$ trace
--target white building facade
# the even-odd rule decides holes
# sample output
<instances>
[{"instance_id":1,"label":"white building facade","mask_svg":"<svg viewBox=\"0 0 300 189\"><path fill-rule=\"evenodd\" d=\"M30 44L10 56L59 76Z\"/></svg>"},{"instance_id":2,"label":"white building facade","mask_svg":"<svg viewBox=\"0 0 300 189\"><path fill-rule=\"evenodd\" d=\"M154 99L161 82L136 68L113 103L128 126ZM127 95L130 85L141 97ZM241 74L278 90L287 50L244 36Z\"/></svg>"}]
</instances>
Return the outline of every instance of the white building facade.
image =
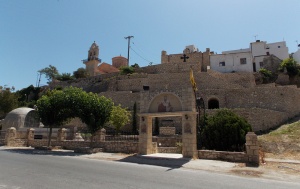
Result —
<instances>
[{"instance_id":1,"label":"white building facade","mask_svg":"<svg viewBox=\"0 0 300 189\"><path fill-rule=\"evenodd\" d=\"M300 48L294 53L293 54L293 58L296 60L299 65L300 63Z\"/></svg>"},{"instance_id":2,"label":"white building facade","mask_svg":"<svg viewBox=\"0 0 300 189\"><path fill-rule=\"evenodd\" d=\"M210 56L210 69L217 71L224 73L237 72L256 72L263 67L263 59L268 56L273 55L277 57L282 60L289 57L288 49L285 41L273 43L267 43L263 41L257 40L256 42L250 43L250 48L228 51L223 51L222 54L215 54Z\"/></svg>"}]
</instances>

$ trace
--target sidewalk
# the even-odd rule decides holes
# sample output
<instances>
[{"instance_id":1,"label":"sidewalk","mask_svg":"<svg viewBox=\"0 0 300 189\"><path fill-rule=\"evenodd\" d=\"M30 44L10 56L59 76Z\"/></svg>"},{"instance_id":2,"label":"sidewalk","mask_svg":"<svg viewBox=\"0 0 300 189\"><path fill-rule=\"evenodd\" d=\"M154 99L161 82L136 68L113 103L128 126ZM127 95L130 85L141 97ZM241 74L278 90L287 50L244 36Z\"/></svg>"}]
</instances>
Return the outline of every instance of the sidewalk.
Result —
<instances>
[{"instance_id":1,"label":"sidewalk","mask_svg":"<svg viewBox=\"0 0 300 189\"><path fill-rule=\"evenodd\" d=\"M243 163L237 163L222 161L213 160L195 159L182 158L182 154L166 154L162 153L145 155L132 155L113 153L105 153L101 152L101 153L92 154L88 155L83 155L80 157L86 158L106 160L149 165L166 167L170 169L177 169L181 168L197 170L215 172L223 174L229 174L241 176L246 177L261 178L294 182L300 182L300 161L294 160L266 159L266 164L263 164L258 167L248 167Z\"/></svg>"}]
</instances>

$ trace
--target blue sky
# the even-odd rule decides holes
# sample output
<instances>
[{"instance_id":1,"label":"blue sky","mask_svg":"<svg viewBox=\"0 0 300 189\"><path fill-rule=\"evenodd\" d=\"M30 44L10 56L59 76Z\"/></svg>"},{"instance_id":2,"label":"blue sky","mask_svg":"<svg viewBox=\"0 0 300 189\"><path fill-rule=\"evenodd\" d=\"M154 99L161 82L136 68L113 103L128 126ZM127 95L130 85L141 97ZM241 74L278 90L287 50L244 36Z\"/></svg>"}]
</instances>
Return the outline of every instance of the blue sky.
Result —
<instances>
[{"instance_id":1,"label":"blue sky","mask_svg":"<svg viewBox=\"0 0 300 189\"><path fill-rule=\"evenodd\" d=\"M154 65L160 63L161 50L165 50L170 54L181 53L186 45L194 44L201 52L208 48L219 53L223 51L243 48L247 48L256 38L268 42L286 41L289 48L289 53L295 52L297 48L296 40L300 40L299 32L300 0L204 0L61 0L0 0L0 85L14 86L17 90L27 87L31 84L35 86L37 81L37 71L50 65L54 66L62 73L71 73L84 65L81 60L86 59L89 48L94 40L100 46L100 57L104 62L111 63L111 58L120 55L127 57L127 41L123 38L130 35L134 36L131 46L133 50L130 54L130 63L137 63L141 66L147 66L152 61ZM40 85L45 85L48 81L43 77Z\"/></svg>"}]
</instances>

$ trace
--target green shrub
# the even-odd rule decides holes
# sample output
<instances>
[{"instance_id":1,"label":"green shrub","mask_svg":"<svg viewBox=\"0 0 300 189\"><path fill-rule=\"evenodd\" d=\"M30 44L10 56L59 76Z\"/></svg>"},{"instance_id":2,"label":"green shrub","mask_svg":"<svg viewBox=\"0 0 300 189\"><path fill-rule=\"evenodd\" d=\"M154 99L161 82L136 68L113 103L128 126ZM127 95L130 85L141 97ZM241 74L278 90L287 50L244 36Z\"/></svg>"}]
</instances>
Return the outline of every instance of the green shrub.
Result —
<instances>
[{"instance_id":1,"label":"green shrub","mask_svg":"<svg viewBox=\"0 0 300 189\"><path fill-rule=\"evenodd\" d=\"M289 76L294 76L298 74L299 72L298 65L297 67L297 62L292 58L288 58L284 60L283 60L281 64L280 63L279 71L282 71L283 73L284 69L286 69Z\"/></svg>"},{"instance_id":2,"label":"green shrub","mask_svg":"<svg viewBox=\"0 0 300 189\"><path fill-rule=\"evenodd\" d=\"M264 68L261 68L259 71L260 75L261 74L263 78L263 83L268 83L271 79L272 81L273 75L273 73L271 71Z\"/></svg>"},{"instance_id":3,"label":"green shrub","mask_svg":"<svg viewBox=\"0 0 300 189\"><path fill-rule=\"evenodd\" d=\"M123 75L130 74L134 73L134 68L133 67L123 66L121 67L120 68L120 73Z\"/></svg>"},{"instance_id":4,"label":"green shrub","mask_svg":"<svg viewBox=\"0 0 300 189\"><path fill-rule=\"evenodd\" d=\"M201 134L202 140L202 144L204 148L212 150L225 151L244 151L244 145L246 141L245 136L248 132L252 130L250 125L244 118L240 117L231 111L227 109L220 109L216 114L207 118L205 126Z\"/></svg>"}]
</instances>

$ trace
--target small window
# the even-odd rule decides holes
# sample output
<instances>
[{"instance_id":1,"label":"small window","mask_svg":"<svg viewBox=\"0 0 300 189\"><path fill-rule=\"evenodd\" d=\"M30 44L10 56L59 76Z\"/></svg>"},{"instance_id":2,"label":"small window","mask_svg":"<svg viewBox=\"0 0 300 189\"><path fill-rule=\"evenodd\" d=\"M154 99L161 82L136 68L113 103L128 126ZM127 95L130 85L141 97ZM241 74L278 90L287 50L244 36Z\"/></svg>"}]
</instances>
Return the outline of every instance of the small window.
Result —
<instances>
[{"instance_id":1,"label":"small window","mask_svg":"<svg viewBox=\"0 0 300 189\"><path fill-rule=\"evenodd\" d=\"M279 49L281 46L278 46Z\"/></svg>"},{"instance_id":2,"label":"small window","mask_svg":"<svg viewBox=\"0 0 300 189\"><path fill-rule=\"evenodd\" d=\"M259 62L260 67L263 67L263 62Z\"/></svg>"},{"instance_id":3,"label":"small window","mask_svg":"<svg viewBox=\"0 0 300 189\"><path fill-rule=\"evenodd\" d=\"M246 58L240 58L240 64L247 64Z\"/></svg>"},{"instance_id":4,"label":"small window","mask_svg":"<svg viewBox=\"0 0 300 189\"><path fill-rule=\"evenodd\" d=\"M266 55L270 55L270 53L268 52L266 52Z\"/></svg>"},{"instance_id":5,"label":"small window","mask_svg":"<svg viewBox=\"0 0 300 189\"><path fill-rule=\"evenodd\" d=\"M225 66L225 62L219 62L219 66Z\"/></svg>"}]
</instances>

